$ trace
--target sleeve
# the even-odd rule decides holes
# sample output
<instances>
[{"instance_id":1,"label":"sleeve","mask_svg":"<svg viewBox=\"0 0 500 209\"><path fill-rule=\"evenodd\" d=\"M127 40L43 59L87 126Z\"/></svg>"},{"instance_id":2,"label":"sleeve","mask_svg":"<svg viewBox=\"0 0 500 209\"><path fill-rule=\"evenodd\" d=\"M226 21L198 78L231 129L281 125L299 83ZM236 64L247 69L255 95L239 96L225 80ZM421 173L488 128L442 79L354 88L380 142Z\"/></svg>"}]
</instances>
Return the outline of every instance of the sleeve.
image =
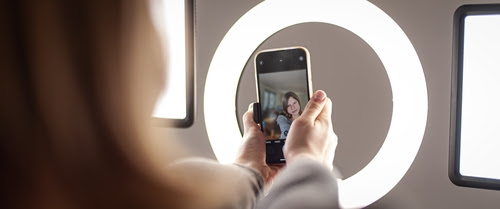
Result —
<instances>
[{"instance_id":1,"label":"sleeve","mask_svg":"<svg viewBox=\"0 0 500 209\"><path fill-rule=\"evenodd\" d=\"M229 165L221 164L214 160L199 158L192 158L179 161L169 165L168 172L175 172L175 177L174 181L179 182L189 191L194 194L190 201L186 203L185 208L208 209L251 209L255 207L257 198L261 192L264 184L262 176L256 170L246 167L233 164Z\"/></svg>"},{"instance_id":2,"label":"sleeve","mask_svg":"<svg viewBox=\"0 0 500 209\"><path fill-rule=\"evenodd\" d=\"M315 161L303 158L298 160L292 164L288 165L274 182L267 196L261 198L257 204L257 209L308 209L339 208L338 199L338 191L337 180L333 173Z\"/></svg>"}]
</instances>

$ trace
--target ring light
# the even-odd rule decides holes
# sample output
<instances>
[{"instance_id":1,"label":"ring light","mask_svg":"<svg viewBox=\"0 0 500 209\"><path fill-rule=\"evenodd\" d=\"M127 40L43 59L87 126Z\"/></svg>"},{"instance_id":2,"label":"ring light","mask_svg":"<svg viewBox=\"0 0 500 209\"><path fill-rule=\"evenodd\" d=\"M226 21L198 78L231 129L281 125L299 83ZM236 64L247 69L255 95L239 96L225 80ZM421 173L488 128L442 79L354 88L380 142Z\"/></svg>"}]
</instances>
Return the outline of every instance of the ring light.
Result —
<instances>
[{"instance_id":1,"label":"ring light","mask_svg":"<svg viewBox=\"0 0 500 209\"><path fill-rule=\"evenodd\" d=\"M238 82L247 61L259 45L269 37L284 28L301 23L314 22L328 23L342 27L356 34L371 46L379 57L387 72L392 89L393 101L393 113L387 136L379 151L369 164L353 176L344 180L339 180L339 200L342 208L362 208L376 201L390 191L403 177L415 158L421 144L427 120L427 91L424 73L417 54L405 33L388 15L370 2L362 0L307 0L268 0L262 2L250 10L237 21L227 33L219 45L213 57L206 79L204 99L204 110L206 127L210 142L217 158L222 163L232 163L242 140L236 116L236 97Z\"/></svg>"}]
</instances>

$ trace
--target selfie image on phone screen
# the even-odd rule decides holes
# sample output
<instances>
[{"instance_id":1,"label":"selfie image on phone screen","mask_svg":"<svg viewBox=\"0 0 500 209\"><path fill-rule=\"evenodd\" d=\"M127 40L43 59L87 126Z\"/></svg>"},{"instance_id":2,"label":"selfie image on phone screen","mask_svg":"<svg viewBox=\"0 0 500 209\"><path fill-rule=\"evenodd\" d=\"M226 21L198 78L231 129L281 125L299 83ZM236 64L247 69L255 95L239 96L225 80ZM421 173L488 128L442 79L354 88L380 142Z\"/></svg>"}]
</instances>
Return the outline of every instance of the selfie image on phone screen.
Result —
<instances>
[{"instance_id":1,"label":"selfie image on phone screen","mask_svg":"<svg viewBox=\"0 0 500 209\"><path fill-rule=\"evenodd\" d=\"M267 159L272 163L284 162L282 155L282 149L293 121L301 115L303 110L309 99L311 93L309 68L308 59L308 53L306 49L301 47L290 48L270 50L259 52L255 59L258 96L260 105L261 121L260 123L267 140L268 155L276 154L275 159Z\"/></svg>"}]
</instances>

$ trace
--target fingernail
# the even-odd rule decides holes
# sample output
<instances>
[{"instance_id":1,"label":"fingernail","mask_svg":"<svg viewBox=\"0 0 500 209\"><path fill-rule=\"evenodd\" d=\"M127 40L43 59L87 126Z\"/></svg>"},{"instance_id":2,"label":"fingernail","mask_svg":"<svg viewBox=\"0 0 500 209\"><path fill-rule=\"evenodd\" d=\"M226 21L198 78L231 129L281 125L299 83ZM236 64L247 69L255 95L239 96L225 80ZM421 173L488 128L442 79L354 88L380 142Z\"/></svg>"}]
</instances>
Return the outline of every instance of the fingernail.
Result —
<instances>
[{"instance_id":1,"label":"fingernail","mask_svg":"<svg viewBox=\"0 0 500 209\"><path fill-rule=\"evenodd\" d=\"M318 102L319 102L323 101L326 97L326 93L323 91L322 90L318 90L314 95L314 100Z\"/></svg>"}]
</instances>

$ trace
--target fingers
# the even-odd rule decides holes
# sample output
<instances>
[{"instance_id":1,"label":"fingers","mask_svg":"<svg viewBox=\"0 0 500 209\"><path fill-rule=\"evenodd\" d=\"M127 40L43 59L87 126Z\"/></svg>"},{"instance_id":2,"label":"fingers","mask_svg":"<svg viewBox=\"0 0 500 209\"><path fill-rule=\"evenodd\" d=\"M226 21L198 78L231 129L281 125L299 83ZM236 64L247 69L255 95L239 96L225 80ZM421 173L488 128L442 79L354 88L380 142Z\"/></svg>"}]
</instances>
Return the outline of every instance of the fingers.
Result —
<instances>
[{"instance_id":1,"label":"fingers","mask_svg":"<svg viewBox=\"0 0 500 209\"><path fill-rule=\"evenodd\" d=\"M256 128L259 129L258 125L254 122L253 117L253 103L251 103L247 111L243 116L243 121L244 131L245 133L248 132L248 131Z\"/></svg>"},{"instance_id":2,"label":"fingers","mask_svg":"<svg viewBox=\"0 0 500 209\"><path fill-rule=\"evenodd\" d=\"M313 95L310 100L307 104L301 116L302 117L306 119L308 121L315 121L316 119L320 114L324 108L325 102L327 97L325 92L321 90L317 90Z\"/></svg>"}]
</instances>

